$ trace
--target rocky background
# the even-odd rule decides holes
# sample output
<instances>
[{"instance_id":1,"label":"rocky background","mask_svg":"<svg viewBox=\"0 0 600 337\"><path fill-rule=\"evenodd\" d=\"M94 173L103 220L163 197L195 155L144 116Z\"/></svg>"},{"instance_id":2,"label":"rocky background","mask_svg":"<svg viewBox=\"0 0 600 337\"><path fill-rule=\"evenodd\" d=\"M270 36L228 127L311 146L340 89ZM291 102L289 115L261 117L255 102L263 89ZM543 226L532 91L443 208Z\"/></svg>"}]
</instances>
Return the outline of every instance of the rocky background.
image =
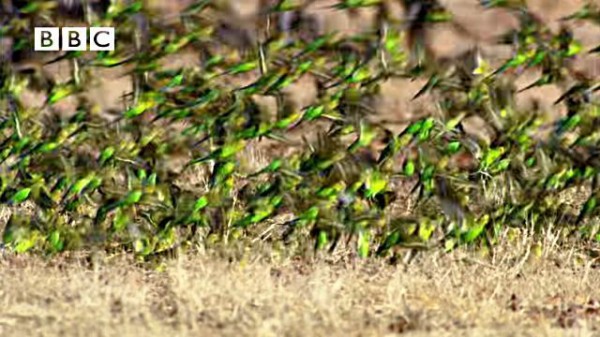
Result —
<instances>
[{"instance_id":1,"label":"rocky background","mask_svg":"<svg viewBox=\"0 0 600 337\"><path fill-rule=\"evenodd\" d=\"M511 47L497 43L499 36L519 26L518 19L511 13L503 10L483 8L478 0L439 0L452 13L456 24L437 24L429 28L426 33L427 43L438 58L445 58L460 62L466 51L478 48L485 59L496 65L511 55ZM379 95L369 103L376 113L373 118L388 125L391 129L402 128L413 115L435 113L435 108L430 97L423 96L413 101L412 96L424 85L424 80L396 79L382 83ZM272 0L220 0L221 11L215 18L221 21L223 40L232 43L251 43L257 39L261 25L265 24L261 12ZM305 8L305 16L310 19L310 29L319 34L336 31L342 34L356 34L372 28L376 23L376 12L372 9L364 9L351 13L330 8L336 0L315 0ZM528 0L528 5L552 30L558 30L563 25L567 26L586 49L600 45L600 26L579 22L560 22L561 18L574 12L586 4L585 0ZM99 109L106 112L122 110L123 106L122 95L131 91L132 85L130 76L123 76L124 68L98 69L94 75L98 83L86 93L89 100L98 104ZM563 114L564 106L552 104L560 96L564 89L553 84L523 92L517 95L517 107L525 109L537 109L552 116ZM316 98L316 81L308 75L287 89L287 99L295 106L300 108L310 104ZM176 20L179 12L191 4L194 0L173 0L169 1L149 0L145 3L165 22ZM588 76L600 76L600 58L582 53L574 62L573 66ZM197 65L200 57L196 51L188 50L164 60L164 65L172 68ZM44 66L43 71L57 81L67 80L70 75L70 66L67 60ZM524 87L537 79L540 73L533 69L515 77L516 88ZM386 7L390 16L401 21L405 14L399 0L386 0ZM26 92L25 102L32 108L42 106L46 96L38 92ZM76 102L74 97L61 102L53 108L67 113L74 110ZM25 71L37 64L26 58L15 65ZM268 98L257 98L261 103L271 108L276 103ZM75 7L78 0L63 0L64 7ZM0 44L6 53L10 48L10 41L5 40ZM47 54L37 53L29 56L33 59L48 58ZM10 1L4 1L7 8Z\"/></svg>"}]
</instances>

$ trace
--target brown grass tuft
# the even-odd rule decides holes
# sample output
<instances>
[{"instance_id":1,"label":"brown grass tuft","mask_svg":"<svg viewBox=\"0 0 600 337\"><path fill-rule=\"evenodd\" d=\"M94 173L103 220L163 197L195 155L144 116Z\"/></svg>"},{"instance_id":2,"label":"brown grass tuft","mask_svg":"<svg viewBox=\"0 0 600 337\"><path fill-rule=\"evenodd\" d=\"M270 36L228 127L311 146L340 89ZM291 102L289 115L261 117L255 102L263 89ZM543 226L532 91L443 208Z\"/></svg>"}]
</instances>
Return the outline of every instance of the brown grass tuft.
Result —
<instances>
[{"instance_id":1,"label":"brown grass tuft","mask_svg":"<svg viewBox=\"0 0 600 337\"><path fill-rule=\"evenodd\" d=\"M398 335L417 336L469 335L474 336L555 336L562 335L592 336L600 326L600 291L596 285L600 275L594 261L580 258L572 249L554 249L541 258L533 258L524 244L496 249L496 261L480 259L476 253L459 251L449 254L434 253L425 255L411 265L390 266L382 260L338 260L321 258L313 261L288 258L275 261L266 254L252 253L241 259L219 257L204 253L189 254L168 262L156 270L138 267L127 258L117 258L92 268L65 258L43 259L25 256L5 256L0 263L0 335L5 336L39 336L80 335L107 336L390 336Z\"/></svg>"}]
</instances>

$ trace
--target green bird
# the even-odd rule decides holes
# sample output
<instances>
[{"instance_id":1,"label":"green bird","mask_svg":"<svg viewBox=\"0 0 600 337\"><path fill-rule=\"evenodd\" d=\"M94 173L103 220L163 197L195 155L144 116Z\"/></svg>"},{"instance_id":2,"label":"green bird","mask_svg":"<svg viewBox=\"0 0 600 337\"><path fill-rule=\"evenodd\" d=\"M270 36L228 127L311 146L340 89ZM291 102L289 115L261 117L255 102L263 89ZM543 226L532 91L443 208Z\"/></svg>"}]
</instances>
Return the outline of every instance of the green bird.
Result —
<instances>
[{"instance_id":1,"label":"green bird","mask_svg":"<svg viewBox=\"0 0 600 337\"><path fill-rule=\"evenodd\" d=\"M595 92L600 90L600 81L593 82L593 81L588 79L582 78L580 81L571 87L558 98L554 103L555 105L560 103L565 100L578 97L583 97L585 98Z\"/></svg>"},{"instance_id":2,"label":"green bird","mask_svg":"<svg viewBox=\"0 0 600 337\"><path fill-rule=\"evenodd\" d=\"M433 73L429 78L425 85L413 96L411 100L415 100L420 97L426 94L430 93L435 89L439 89L443 91L454 89L460 89L460 87L453 81L449 79L444 78L437 73Z\"/></svg>"},{"instance_id":3,"label":"green bird","mask_svg":"<svg viewBox=\"0 0 600 337\"><path fill-rule=\"evenodd\" d=\"M260 77L254 82L246 86L239 88L234 90L243 92L248 95L260 94L263 95L272 95L275 90L279 90L283 87L282 83L288 78L289 69L283 67L273 71L269 72Z\"/></svg>"},{"instance_id":4,"label":"green bird","mask_svg":"<svg viewBox=\"0 0 600 337\"><path fill-rule=\"evenodd\" d=\"M295 54L292 58L295 60L300 58L306 55L314 53L327 46L330 47L334 47L335 45L334 39L336 34L332 33L328 33L318 37L307 43L301 51Z\"/></svg>"},{"instance_id":5,"label":"green bird","mask_svg":"<svg viewBox=\"0 0 600 337\"><path fill-rule=\"evenodd\" d=\"M576 220L576 225L578 225L587 217L588 217L593 214L593 213L596 209L598 204L598 200L596 196L597 195L592 195L587 199L580 212Z\"/></svg>"},{"instance_id":6,"label":"green bird","mask_svg":"<svg viewBox=\"0 0 600 337\"><path fill-rule=\"evenodd\" d=\"M379 4L383 1L381 0L342 0L332 6L332 8L340 10L346 10L357 9L363 7L367 7L374 6Z\"/></svg>"},{"instance_id":7,"label":"green bird","mask_svg":"<svg viewBox=\"0 0 600 337\"><path fill-rule=\"evenodd\" d=\"M525 0L480 0L480 4L484 7L489 9L490 8L495 8L516 9L521 9L526 8L527 5Z\"/></svg>"},{"instance_id":8,"label":"green bird","mask_svg":"<svg viewBox=\"0 0 600 337\"><path fill-rule=\"evenodd\" d=\"M268 218L273 215L282 203L284 197L280 195L272 195L274 196L259 198L254 200L247 209L247 215L240 220L234 225L240 227L246 227L250 225L256 224L267 219Z\"/></svg>"},{"instance_id":9,"label":"green bird","mask_svg":"<svg viewBox=\"0 0 600 337\"><path fill-rule=\"evenodd\" d=\"M255 60L251 61L248 61L239 63L232 66L218 75L219 76L231 75L235 75L249 72L259 68L260 63L259 60Z\"/></svg>"},{"instance_id":10,"label":"green bird","mask_svg":"<svg viewBox=\"0 0 600 337\"><path fill-rule=\"evenodd\" d=\"M574 20L579 20L590 21L596 24L600 24L600 9L598 5L592 2L588 2L581 8L575 12L560 19L563 21Z\"/></svg>"},{"instance_id":11,"label":"green bird","mask_svg":"<svg viewBox=\"0 0 600 337\"><path fill-rule=\"evenodd\" d=\"M215 150L208 155L204 157L197 158L190 161L185 165L185 168L208 161L213 160L224 160L229 159L235 155L240 151L245 148L247 142L242 139L237 139L227 143L220 147Z\"/></svg>"},{"instance_id":12,"label":"green bird","mask_svg":"<svg viewBox=\"0 0 600 337\"><path fill-rule=\"evenodd\" d=\"M55 208L57 204L52 197L48 190L43 186L37 185L31 192L30 198L42 209L47 210L51 210Z\"/></svg>"},{"instance_id":13,"label":"green bird","mask_svg":"<svg viewBox=\"0 0 600 337\"><path fill-rule=\"evenodd\" d=\"M278 0L277 3L269 7L265 12L265 14L276 13L286 12L299 10L306 6L305 1L297 0Z\"/></svg>"},{"instance_id":14,"label":"green bird","mask_svg":"<svg viewBox=\"0 0 600 337\"><path fill-rule=\"evenodd\" d=\"M532 83L523 88L518 90L517 93L519 93L538 87L544 86L555 83L557 81L557 77L555 74L549 73L551 74L544 73L541 77Z\"/></svg>"},{"instance_id":15,"label":"green bird","mask_svg":"<svg viewBox=\"0 0 600 337\"><path fill-rule=\"evenodd\" d=\"M493 71L490 77L498 75L504 73L509 70L517 68L523 66L529 62L530 58L526 51L521 51L516 53L513 57L508 60L497 69Z\"/></svg>"},{"instance_id":16,"label":"green bird","mask_svg":"<svg viewBox=\"0 0 600 337\"><path fill-rule=\"evenodd\" d=\"M80 58L83 54L82 51L67 51L67 52L51 60L44 62L45 66L62 61L63 60L71 60Z\"/></svg>"},{"instance_id":17,"label":"green bird","mask_svg":"<svg viewBox=\"0 0 600 337\"><path fill-rule=\"evenodd\" d=\"M453 190L446 178L440 175L436 175L435 179L436 189L436 194L440 203L442 210L448 219L455 222L459 225L464 223L466 216L466 205L463 205L456 191Z\"/></svg>"},{"instance_id":18,"label":"green bird","mask_svg":"<svg viewBox=\"0 0 600 337\"><path fill-rule=\"evenodd\" d=\"M25 6L18 8L18 12L25 14L39 14L48 15L50 11L54 9L58 6L58 2L36 1L30 1L25 3Z\"/></svg>"},{"instance_id":19,"label":"green bird","mask_svg":"<svg viewBox=\"0 0 600 337\"><path fill-rule=\"evenodd\" d=\"M96 173L90 173L77 180L72 184L71 184L66 193L62 196L61 204L64 204L68 200L72 200L73 198L81 196L85 191L88 186L93 183L93 182L96 177Z\"/></svg>"},{"instance_id":20,"label":"green bird","mask_svg":"<svg viewBox=\"0 0 600 337\"><path fill-rule=\"evenodd\" d=\"M97 159L100 166L103 167L109 162L109 160L113 158L115 154L115 148L111 146L109 146L102 150Z\"/></svg>"},{"instance_id":21,"label":"green bird","mask_svg":"<svg viewBox=\"0 0 600 337\"><path fill-rule=\"evenodd\" d=\"M119 208L125 208L133 206L137 204L141 201L144 194L141 190L132 190L119 199L115 198L111 198L106 201L102 206L98 208L94 222L95 224L99 224L106 219L108 213L115 210Z\"/></svg>"},{"instance_id":22,"label":"green bird","mask_svg":"<svg viewBox=\"0 0 600 337\"><path fill-rule=\"evenodd\" d=\"M420 232L420 228L427 222L426 219L422 219L415 217L400 217L392 220L390 224L391 228L385 237L383 241L378 247L375 254L380 257L385 255L389 251L397 247L411 249L426 249L428 245L421 240L416 234Z\"/></svg>"},{"instance_id":23,"label":"green bird","mask_svg":"<svg viewBox=\"0 0 600 337\"><path fill-rule=\"evenodd\" d=\"M468 36L470 35L469 31L464 27L458 23L452 20L452 14L437 0L400 0L405 12L403 20L406 34L406 47L410 54L409 64L416 68L427 66L431 63L427 62L433 58L433 53L426 40L426 31L429 26L440 22L447 22L463 35Z\"/></svg>"},{"instance_id":24,"label":"green bird","mask_svg":"<svg viewBox=\"0 0 600 337\"><path fill-rule=\"evenodd\" d=\"M15 192L10 198L7 203L10 206L16 205L21 203L27 200L30 196L32 189L32 187L26 187L15 191Z\"/></svg>"},{"instance_id":25,"label":"green bird","mask_svg":"<svg viewBox=\"0 0 600 337\"><path fill-rule=\"evenodd\" d=\"M554 39L555 44L557 44L557 55L560 63L562 66L563 59L570 58L580 53L583 47L579 41L575 40L573 32L566 26L562 26L558 35Z\"/></svg>"},{"instance_id":26,"label":"green bird","mask_svg":"<svg viewBox=\"0 0 600 337\"><path fill-rule=\"evenodd\" d=\"M210 176L209 181L209 186L211 189L217 186L219 186L229 178L234 172L237 164L233 161L217 161L213 167L213 171Z\"/></svg>"},{"instance_id":27,"label":"green bird","mask_svg":"<svg viewBox=\"0 0 600 337\"><path fill-rule=\"evenodd\" d=\"M191 16L199 14L206 9L212 8L216 7L214 1L210 0L198 0L200 1L195 1L184 9L180 14L182 16Z\"/></svg>"},{"instance_id":28,"label":"green bird","mask_svg":"<svg viewBox=\"0 0 600 337\"><path fill-rule=\"evenodd\" d=\"M380 167L383 166L392 158L398 153L403 146L399 139L399 137L395 137L393 133L386 129L384 130L385 136L384 141L386 145L380 154L378 160L377 158L377 163Z\"/></svg>"},{"instance_id":29,"label":"green bird","mask_svg":"<svg viewBox=\"0 0 600 337\"><path fill-rule=\"evenodd\" d=\"M283 164L283 160L280 158L275 158L273 161L263 168L258 171L248 175L247 178L250 178L258 176L267 173L274 173L278 171L282 168Z\"/></svg>"},{"instance_id":30,"label":"green bird","mask_svg":"<svg viewBox=\"0 0 600 337\"><path fill-rule=\"evenodd\" d=\"M359 124L359 134L356 140L349 146L348 151L352 153L356 152L359 148L363 148L367 146L372 143L377 136L377 132L375 128L369 125L362 119Z\"/></svg>"},{"instance_id":31,"label":"green bird","mask_svg":"<svg viewBox=\"0 0 600 337\"><path fill-rule=\"evenodd\" d=\"M283 232L283 238L284 242L288 242L290 237L294 233L297 228L305 228L313 225L317 222L320 212L320 208L314 205L310 207L297 217L285 223L284 223L283 227L287 229Z\"/></svg>"},{"instance_id":32,"label":"green bird","mask_svg":"<svg viewBox=\"0 0 600 337\"><path fill-rule=\"evenodd\" d=\"M81 92L81 88L72 80L63 84L58 84L50 88L48 93L48 97L44 105L52 105L68 97L77 93Z\"/></svg>"},{"instance_id":33,"label":"green bird","mask_svg":"<svg viewBox=\"0 0 600 337\"><path fill-rule=\"evenodd\" d=\"M388 234L383 242L378 248L376 252L377 257L378 256L382 256L387 252L393 247L401 241L401 235L399 230L395 230Z\"/></svg>"}]
</instances>

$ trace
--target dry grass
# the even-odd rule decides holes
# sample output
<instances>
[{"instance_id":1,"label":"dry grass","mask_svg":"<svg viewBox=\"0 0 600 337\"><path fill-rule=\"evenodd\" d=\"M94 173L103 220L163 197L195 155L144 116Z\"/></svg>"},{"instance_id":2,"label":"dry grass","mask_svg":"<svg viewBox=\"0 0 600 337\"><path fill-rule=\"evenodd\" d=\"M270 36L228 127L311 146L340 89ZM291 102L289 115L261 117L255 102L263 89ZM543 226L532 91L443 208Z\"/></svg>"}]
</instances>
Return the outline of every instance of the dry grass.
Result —
<instances>
[{"instance_id":1,"label":"dry grass","mask_svg":"<svg viewBox=\"0 0 600 337\"><path fill-rule=\"evenodd\" d=\"M546 257L538 259L523 259L524 247L514 247L498 253L496 261L478 259L476 253L458 252L446 255L435 253L425 255L410 266L391 266L380 260L347 260L318 259L311 262L289 259L277 260L266 254L252 253L242 262L204 253L183 256L167 263L161 271L140 268L125 258L108 262L94 268L64 258L47 261L27 256L4 256L0 265L0 336L350 336L441 336L445 335L498 336L593 336L600 326L600 305L599 271L566 249L547 252Z\"/></svg>"}]
</instances>

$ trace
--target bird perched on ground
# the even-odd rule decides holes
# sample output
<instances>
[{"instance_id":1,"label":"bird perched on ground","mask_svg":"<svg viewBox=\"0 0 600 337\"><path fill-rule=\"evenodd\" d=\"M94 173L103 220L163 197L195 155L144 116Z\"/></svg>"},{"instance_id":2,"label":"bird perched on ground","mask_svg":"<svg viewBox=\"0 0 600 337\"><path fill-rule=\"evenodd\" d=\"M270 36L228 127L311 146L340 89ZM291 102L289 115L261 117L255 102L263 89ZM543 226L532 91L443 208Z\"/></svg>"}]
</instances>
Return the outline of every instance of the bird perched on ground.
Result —
<instances>
[{"instance_id":1,"label":"bird perched on ground","mask_svg":"<svg viewBox=\"0 0 600 337\"><path fill-rule=\"evenodd\" d=\"M439 175L435 177L436 187L436 194L440 203L443 212L449 220L456 222L460 226L463 222L467 213L465 209L466 206L462 204L462 203L457 192L453 190L448 181L445 177Z\"/></svg>"}]
</instances>

